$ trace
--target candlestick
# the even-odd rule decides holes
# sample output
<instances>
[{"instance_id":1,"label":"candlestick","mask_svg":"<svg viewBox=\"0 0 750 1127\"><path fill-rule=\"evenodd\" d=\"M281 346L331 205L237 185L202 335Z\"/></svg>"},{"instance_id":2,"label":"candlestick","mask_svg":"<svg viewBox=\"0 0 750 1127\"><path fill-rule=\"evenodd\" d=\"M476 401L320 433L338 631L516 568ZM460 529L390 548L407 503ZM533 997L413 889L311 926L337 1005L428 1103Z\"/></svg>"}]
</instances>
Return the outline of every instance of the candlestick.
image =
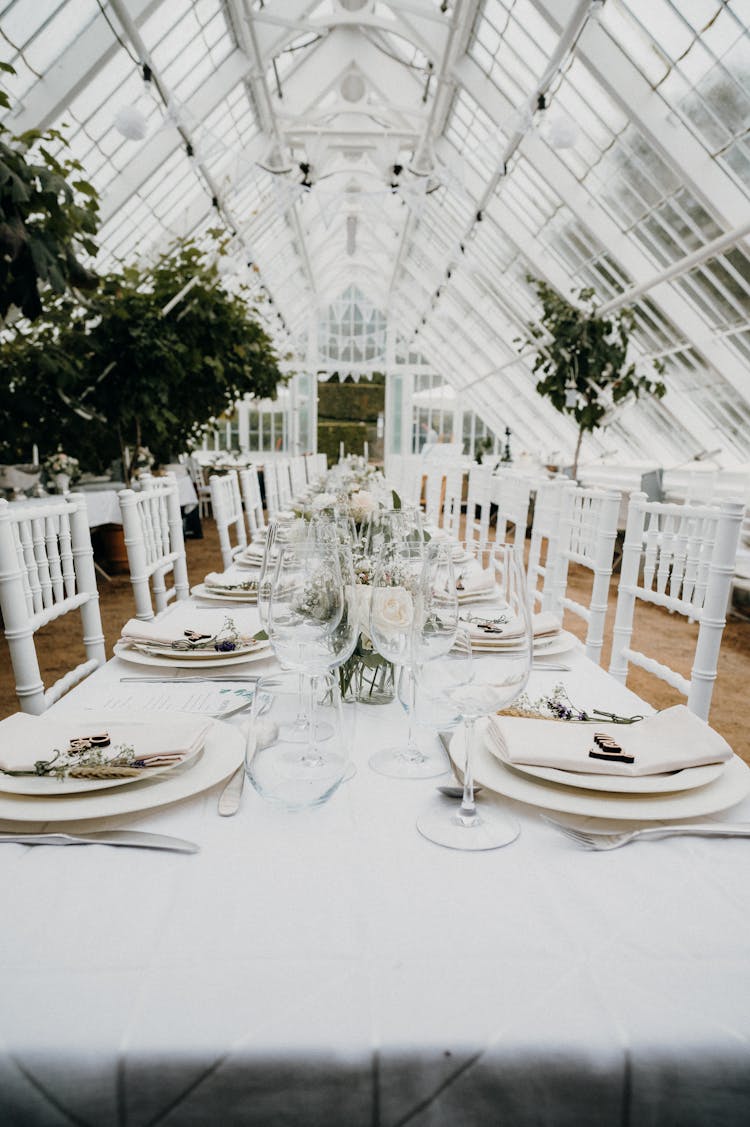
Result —
<instances>
[{"instance_id":1,"label":"candlestick","mask_svg":"<svg viewBox=\"0 0 750 1127\"><path fill-rule=\"evenodd\" d=\"M32 463L35 465L39 465L39 456L38 447L35 443L32 450Z\"/></svg>"},{"instance_id":2,"label":"candlestick","mask_svg":"<svg viewBox=\"0 0 750 1127\"><path fill-rule=\"evenodd\" d=\"M366 440L363 445L363 455L366 462L368 461L369 453L369 445Z\"/></svg>"}]
</instances>

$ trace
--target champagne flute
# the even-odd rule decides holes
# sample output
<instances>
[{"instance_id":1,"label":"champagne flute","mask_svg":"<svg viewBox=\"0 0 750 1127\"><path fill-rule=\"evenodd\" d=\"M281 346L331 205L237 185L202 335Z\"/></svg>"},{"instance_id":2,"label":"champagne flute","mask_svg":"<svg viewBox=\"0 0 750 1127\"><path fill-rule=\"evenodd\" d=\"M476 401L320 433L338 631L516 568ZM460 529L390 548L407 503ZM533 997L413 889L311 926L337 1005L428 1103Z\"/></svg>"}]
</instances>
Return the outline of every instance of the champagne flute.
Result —
<instances>
[{"instance_id":1,"label":"champagne flute","mask_svg":"<svg viewBox=\"0 0 750 1127\"><path fill-rule=\"evenodd\" d=\"M441 663L436 663L435 678L443 677L438 691L454 704L464 721L464 780L462 801L458 811L448 812L443 805L429 809L417 819L417 828L426 838L440 845L461 850L489 850L508 844L518 836L521 828L515 818L499 811L478 810L474 798L474 749L477 720L493 714L506 707L524 690L530 674L533 646L533 636L521 556L516 546L506 545L496 549L495 559L498 583L514 638L514 644L492 652L474 647L472 633L469 629L460 633L456 652L449 663L438 669ZM428 670L425 681L431 676Z\"/></svg>"}]
</instances>

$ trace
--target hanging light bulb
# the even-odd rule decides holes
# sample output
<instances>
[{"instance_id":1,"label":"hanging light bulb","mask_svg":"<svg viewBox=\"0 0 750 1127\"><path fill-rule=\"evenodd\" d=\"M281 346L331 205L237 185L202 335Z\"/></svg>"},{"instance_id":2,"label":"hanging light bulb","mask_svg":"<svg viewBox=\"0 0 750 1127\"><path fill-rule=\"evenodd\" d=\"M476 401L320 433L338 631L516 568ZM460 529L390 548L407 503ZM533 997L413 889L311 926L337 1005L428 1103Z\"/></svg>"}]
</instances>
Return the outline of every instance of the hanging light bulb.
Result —
<instances>
[{"instance_id":1,"label":"hanging light bulb","mask_svg":"<svg viewBox=\"0 0 750 1127\"><path fill-rule=\"evenodd\" d=\"M565 407L571 409L576 407L578 402L578 390L575 382L571 379L566 383L565 392Z\"/></svg>"},{"instance_id":2,"label":"hanging light bulb","mask_svg":"<svg viewBox=\"0 0 750 1127\"><path fill-rule=\"evenodd\" d=\"M139 141L144 139L148 131L148 125L145 113L136 104L121 106L117 111L114 118L114 126L123 136L129 140Z\"/></svg>"}]
</instances>

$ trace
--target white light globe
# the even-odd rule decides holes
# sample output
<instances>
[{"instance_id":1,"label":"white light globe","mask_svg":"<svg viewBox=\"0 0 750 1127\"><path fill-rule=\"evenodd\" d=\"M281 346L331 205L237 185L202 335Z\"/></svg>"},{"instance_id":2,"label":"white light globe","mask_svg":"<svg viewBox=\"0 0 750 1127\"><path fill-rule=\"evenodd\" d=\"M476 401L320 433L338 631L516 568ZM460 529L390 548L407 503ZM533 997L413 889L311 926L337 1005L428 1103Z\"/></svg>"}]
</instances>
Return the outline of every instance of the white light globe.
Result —
<instances>
[{"instance_id":1,"label":"white light globe","mask_svg":"<svg viewBox=\"0 0 750 1127\"><path fill-rule=\"evenodd\" d=\"M116 129L127 139L136 141L144 139L148 131L148 125L145 115L135 106L127 105L119 108L115 114L114 123Z\"/></svg>"}]
</instances>

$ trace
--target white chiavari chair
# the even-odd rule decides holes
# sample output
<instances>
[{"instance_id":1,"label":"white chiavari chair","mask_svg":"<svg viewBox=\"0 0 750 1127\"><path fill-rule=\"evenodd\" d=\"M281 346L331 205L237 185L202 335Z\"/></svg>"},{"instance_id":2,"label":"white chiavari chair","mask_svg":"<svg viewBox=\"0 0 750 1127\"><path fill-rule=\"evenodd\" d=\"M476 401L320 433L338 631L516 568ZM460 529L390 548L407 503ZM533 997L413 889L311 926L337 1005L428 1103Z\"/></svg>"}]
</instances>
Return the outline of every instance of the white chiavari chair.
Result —
<instances>
[{"instance_id":1,"label":"white chiavari chair","mask_svg":"<svg viewBox=\"0 0 750 1127\"><path fill-rule=\"evenodd\" d=\"M158 478L143 474L140 479L141 492L125 489L118 494L131 581L133 589L137 618L149 620L165 609L171 599L183 600L189 597L189 585L177 478L170 473ZM173 585L167 589L166 575L173 574Z\"/></svg>"},{"instance_id":2,"label":"white chiavari chair","mask_svg":"<svg viewBox=\"0 0 750 1127\"><path fill-rule=\"evenodd\" d=\"M509 542L522 546L525 540L530 500L531 485L528 480L505 471L492 477L490 483L490 504L496 507L494 514L494 530L491 523L486 535L480 530L480 541L488 540L500 546Z\"/></svg>"},{"instance_id":3,"label":"white chiavari chair","mask_svg":"<svg viewBox=\"0 0 750 1127\"><path fill-rule=\"evenodd\" d=\"M290 473L290 460L286 458L280 458L275 461L275 466L278 500L279 508L285 510L291 507L293 492Z\"/></svg>"},{"instance_id":4,"label":"white chiavari chair","mask_svg":"<svg viewBox=\"0 0 750 1127\"><path fill-rule=\"evenodd\" d=\"M461 525L462 509L465 475L463 464L456 464L450 466L446 471L444 500L442 518L442 527L456 539L461 539Z\"/></svg>"},{"instance_id":5,"label":"white chiavari chair","mask_svg":"<svg viewBox=\"0 0 750 1127\"><path fill-rule=\"evenodd\" d=\"M41 714L67 691L106 661L104 641L86 505L84 495L73 493L64 498L53 498L27 506L0 501L0 603L20 707L25 713ZM76 610L80 610L86 659L64 675L46 690L40 672L34 639L36 631L63 615Z\"/></svg>"},{"instance_id":6,"label":"white chiavari chair","mask_svg":"<svg viewBox=\"0 0 750 1127\"><path fill-rule=\"evenodd\" d=\"M536 490L533 517L527 566L527 584L531 613L540 608L543 600L543 589L548 576L553 574L559 545L559 530L561 513L564 505L563 492L575 492L576 484L569 479L561 478L540 483ZM550 592L553 585L550 578Z\"/></svg>"},{"instance_id":7,"label":"white chiavari chair","mask_svg":"<svg viewBox=\"0 0 750 1127\"><path fill-rule=\"evenodd\" d=\"M446 523L445 518L446 505L451 506L460 492L459 482L463 477L463 464L454 459L448 460L435 458L421 459L417 471L421 481L426 524L443 527ZM405 495L402 500L412 501L411 492L406 482ZM452 525L453 515L449 510L448 523Z\"/></svg>"},{"instance_id":8,"label":"white chiavari chair","mask_svg":"<svg viewBox=\"0 0 750 1127\"><path fill-rule=\"evenodd\" d=\"M265 502L267 512L269 519L273 519L282 507L279 499L278 482L275 460L269 458L264 462L263 471Z\"/></svg>"},{"instance_id":9,"label":"white chiavari chair","mask_svg":"<svg viewBox=\"0 0 750 1127\"><path fill-rule=\"evenodd\" d=\"M199 514L201 519L211 515L211 494L209 485L207 481L205 467L195 455L191 455L187 462L187 468L197 493L199 505Z\"/></svg>"},{"instance_id":10,"label":"white chiavari chair","mask_svg":"<svg viewBox=\"0 0 750 1127\"><path fill-rule=\"evenodd\" d=\"M233 470L224 475L212 475L209 480L211 495L211 501L219 539L224 570L230 566L235 556L247 547L247 535L237 472ZM232 544L231 532L233 528L236 544Z\"/></svg>"},{"instance_id":11,"label":"white chiavari chair","mask_svg":"<svg viewBox=\"0 0 750 1127\"><path fill-rule=\"evenodd\" d=\"M466 517L466 540L474 538L485 542L488 534L491 504L490 499L490 492L493 470L492 465L472 465L468 478Z\"/></svg>"},{"instance_id":12,"label":"white chiavari chair","mask_svg":"<svg viewBox=\"0 0 750 1127\"><path fill-rule=\"evenodd\" d=\"M541 609L562 616L565 609L587 622L585 645L586 656L596 663L600 663L617 531L621 494L613 490L586 489L567 486L561 492L557 547L554 564L547 563ZM571 562L592 572L592 584L588 607L567 596L569 568Z\"/></svg>"},{"instance_id":13,"label":"white chiavari chair","mask_svg":"<svg viewBox=\"0 0 750 1127\"><path fill-rule=\"evenodd\" d=\"M316 471L316 476L321 477L326 474L328 467L327 457L325 453L318 453L314 455Z\"/></svg>"},{"instance_id":14,"label":"white chiavari chair","mask_svg":"<svg viewBox=\"0 0 750 1127\"><path fill-rule=\"evenodd\" d=\"M295 456L290 459L290 473L292 492L293 496L297 497L305 490L307 481L306 476L305 460L304 456Z\"/></svg>"},{"instance_id":15,"label":"white chiavari chair","mask_svg":"<svg viewBox=\"0 0 750 1127\"><path fill-rule=\"evenodd\" d=\"M660 678L687 697L687 707L704 721L708 719L736 556L743 513L742 502L725 501L719 506L681 505L648 501L644 492L631 495L627 521L609 672L618 680L625 684L630 663ZM635 607L638 600L676 612L700 624L690 677L683 676L664 663L631 647Z\"/></svg>"},{"instance_id":16,"label":"white chiavari chair","mask_svg":"<svg viewBox=\"0 0 750 1127\"><path fill-rule=\"evenodd\" d=\"M265 533L266 525L264 511L257 469L253 464L240 471L238 475L241 493L250 534L251 540L261 539Z\"/></svg>"}]
</instances>

